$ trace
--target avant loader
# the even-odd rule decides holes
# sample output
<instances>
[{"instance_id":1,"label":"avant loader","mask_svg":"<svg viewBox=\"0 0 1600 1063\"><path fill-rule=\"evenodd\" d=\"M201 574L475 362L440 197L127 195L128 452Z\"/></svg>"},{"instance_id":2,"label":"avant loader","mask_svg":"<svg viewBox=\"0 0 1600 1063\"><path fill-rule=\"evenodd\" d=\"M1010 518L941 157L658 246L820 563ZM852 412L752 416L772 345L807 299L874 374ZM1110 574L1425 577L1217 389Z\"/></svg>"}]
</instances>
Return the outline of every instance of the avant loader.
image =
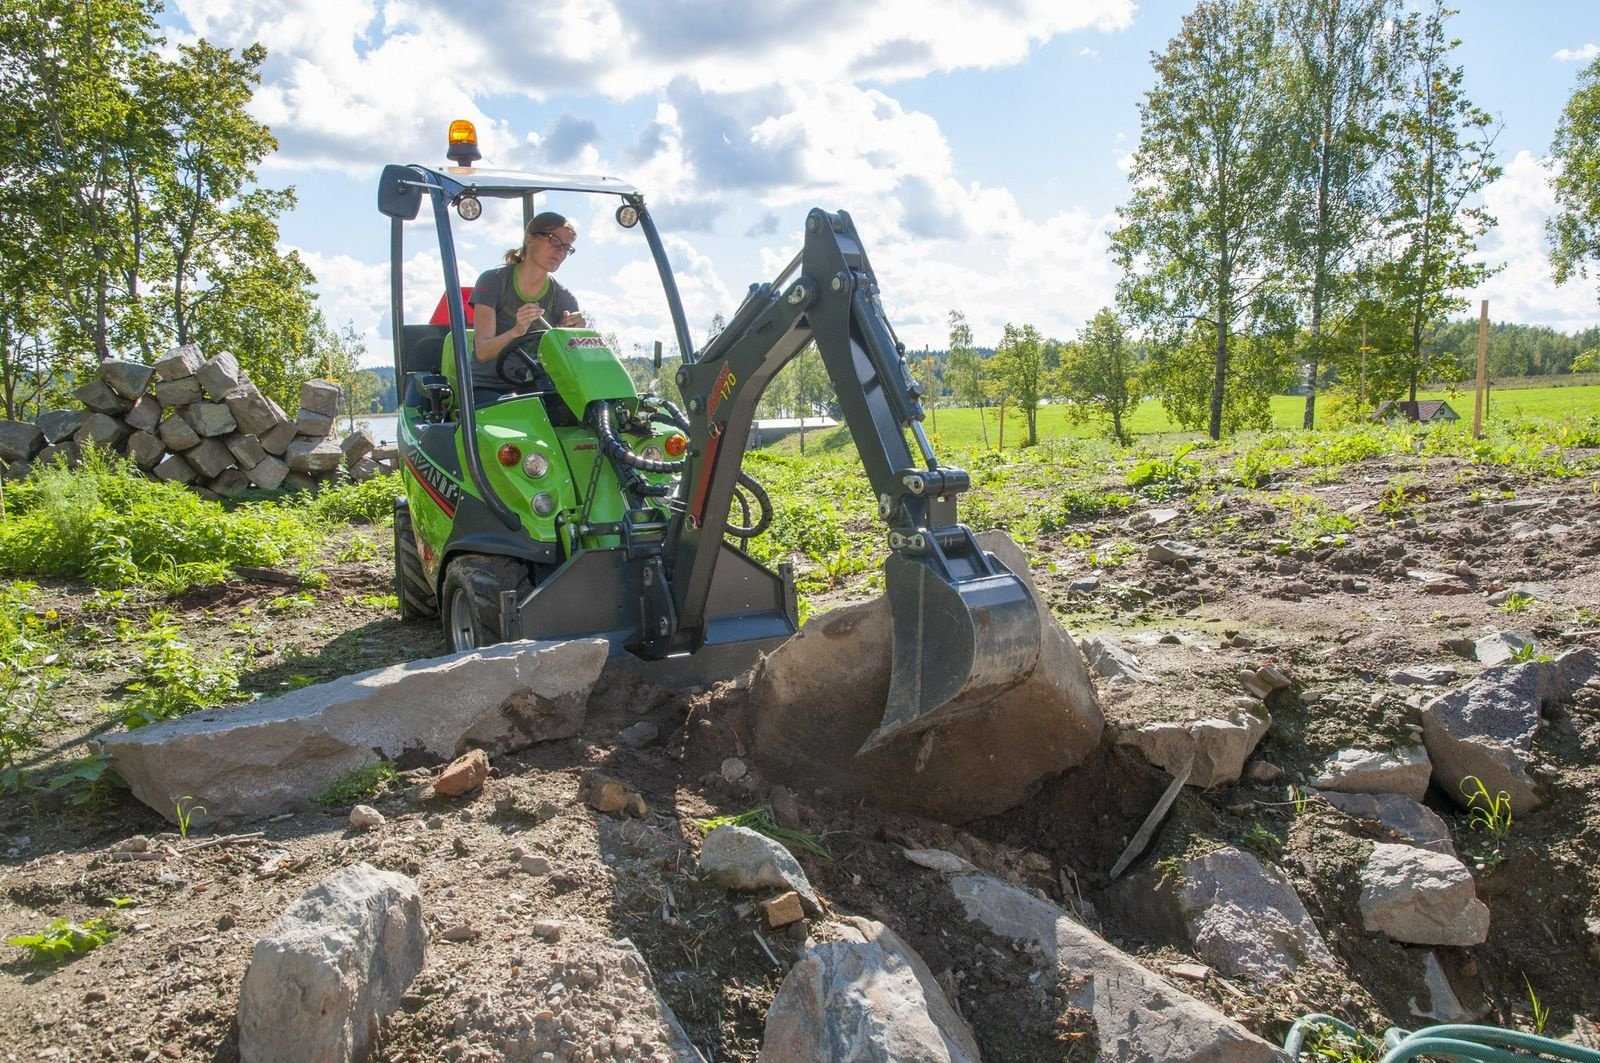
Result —
<instances>
[{"instance_id":1,"label":"avant loader","mask_svg":"<svg viewBox=\"0 0 1600 1063\"><path fill-rule=\"evenodd\" d=\"M979 545L957 516L957 500L970 484L966 471L939 463L923 429L919 389L884 313L875 276L850 216L815 208L805 217L803 248L772 282L754 285L722 331L695 350L663 241L639 189L606 177L560 177L477 167L476 135L461 122L452 128L449 166L391 165L382 171L377 205L391 220L391 297L404 495L396 505L396 582L401 611L408 618L438 615L453 653L507 640L600 637L668 684L707 683L735 675L797 632L796 594L788 565L774 572L749 557L743 546L771 522L771 499L740 467L759 399L778 371L810 342L820 353L888 532L885 583L893 623L890 692L882 723L862 749L976 710L1032 674L1041 648L1039 613L1025 583ZM589 328L548 328L504 350L501 371L529 382L522 392L473 407L469 301L458 277L455 226L482 217L485 202L520 206L525 224L544 193L611 196L620 228L642 235L659 278L678 347L677 401L639 392L604 336ZM406 223L428 226L442 267L445 299L427 324L405 320Z\"/></svg>"}]
</instances>

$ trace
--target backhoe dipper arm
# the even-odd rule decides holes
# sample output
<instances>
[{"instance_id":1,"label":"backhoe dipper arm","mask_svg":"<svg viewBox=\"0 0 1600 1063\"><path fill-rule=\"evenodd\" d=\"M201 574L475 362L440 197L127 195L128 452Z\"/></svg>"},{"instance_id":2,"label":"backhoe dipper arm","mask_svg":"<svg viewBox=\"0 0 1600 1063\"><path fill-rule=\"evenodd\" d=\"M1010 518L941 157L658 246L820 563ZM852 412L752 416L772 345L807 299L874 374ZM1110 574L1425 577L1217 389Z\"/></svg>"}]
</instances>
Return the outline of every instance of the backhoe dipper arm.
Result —
<instances>
[{"instance_id":1,"label":"backhoe dipper arm","mask_svg":"<svg viewBox=\"0 0 1600 1063\"><path fill-rule=\"evenodd\" d=\"M811 340L816 343L889 531L889 545L897 554L914 559L951 586L994 574L994 566L956 521L955 496L969 486L966 472L938 464L922 428L921 393L883 314L874 275L849 215L816 209L807 216L804 249L773 284L754 286L734 318L693 363L685 364L676 375L691 424L681 512L665 555L677 618L676 651L697 649L705 619L705 605L736 482L758 401L775 374ZM906 440L909 429L922 454L914 456Z\"/></svg>"}]
</instances>

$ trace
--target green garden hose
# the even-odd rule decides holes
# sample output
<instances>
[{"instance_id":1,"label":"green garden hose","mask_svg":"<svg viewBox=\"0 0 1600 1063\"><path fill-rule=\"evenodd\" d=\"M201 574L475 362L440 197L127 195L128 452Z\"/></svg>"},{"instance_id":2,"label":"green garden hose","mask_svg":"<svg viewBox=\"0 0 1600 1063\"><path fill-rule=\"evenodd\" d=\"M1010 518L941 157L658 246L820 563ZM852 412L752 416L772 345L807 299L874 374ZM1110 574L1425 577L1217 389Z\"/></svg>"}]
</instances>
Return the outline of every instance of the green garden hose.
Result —
<instances>
[{"instance_id":1,"label":"green garden hose","mask_svg":"<svg viewBox=\"0 0 1600 1063\"><path fill-rule=\"evenodd\" d=\"M1377 1063L1401 1063L1422 1057L1477 1063L1522 1063L1529 1061L1564 1061L1568 1063L1600 1063L1600 1051L1527 1033L1482 1026L1452 1024L1424 1028L1413 1032L1392 1028L1386 1032L1381 1045L1340 1020L1325 1014L1310 1014L1296 1021L1284 1039L1283 1049L1298 1063L1307 1036L1330 1028L1361 1045L1364 1050L1384 1053Z\"/></svg>"}]
</instances>

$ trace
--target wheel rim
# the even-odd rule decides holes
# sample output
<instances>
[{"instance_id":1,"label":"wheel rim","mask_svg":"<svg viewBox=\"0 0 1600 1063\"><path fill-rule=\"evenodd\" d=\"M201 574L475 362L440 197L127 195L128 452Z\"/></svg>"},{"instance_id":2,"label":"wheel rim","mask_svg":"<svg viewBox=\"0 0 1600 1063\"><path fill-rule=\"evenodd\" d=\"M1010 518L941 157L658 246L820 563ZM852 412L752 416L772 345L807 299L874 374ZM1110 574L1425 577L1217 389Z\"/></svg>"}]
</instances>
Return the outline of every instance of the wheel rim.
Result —
<instances>
[{"instance_id":1,"label":"wheel rim","mask_svg":"<svg viewBox=\"0 0 1600 1063\"><path fill-rule=\"evenodd\" d=\"M449 620L450 648L454 653L477 648L477 634L470 596L458 589L450 597L448 616Z\"/></svg>"}]
</instances>

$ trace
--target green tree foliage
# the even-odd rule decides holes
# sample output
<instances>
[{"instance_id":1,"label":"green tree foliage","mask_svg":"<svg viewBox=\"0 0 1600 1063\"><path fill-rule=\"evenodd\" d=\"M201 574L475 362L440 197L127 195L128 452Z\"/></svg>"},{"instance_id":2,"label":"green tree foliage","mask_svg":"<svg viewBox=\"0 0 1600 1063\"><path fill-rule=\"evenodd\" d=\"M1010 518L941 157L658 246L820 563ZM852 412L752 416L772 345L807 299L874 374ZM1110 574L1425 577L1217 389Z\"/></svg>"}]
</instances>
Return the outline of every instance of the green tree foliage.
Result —
<instances>
[{"instance_id":1,"label":"green tree foliage","mask_svg":"<svg viewBox=\"0 0 1600 1063\"><path fill-rule=\"evenodd\" d=\"M313 306L312 275L297 258L277 251L277 217L293 205L292 192L260 189L255 184L256 167L276 145L267 129L247 113L266 51L255 45L236 53L199 41L168 50L158 32L159 0L16 0L0 23L0 133L10 147L0 164L0 211L6 219L0 301L0 377L10 417L54 384L113 355L145 361L171 344L196 341L209 350L229 349L264 390L283 400L272 380L308 354Z\"/></svg>"},{"instance_id":2,"label":"green tree foliage","mask_svg":"<svg viewBox=\"0 0 1600 1063\"><path fill-rule=\"evenodd\" d=\"M1049 375L1044 358L1045 342L1033 325L1016 326L1009 323L1004 326L1003 337L991 361L994 383L999 394L1014 401L1024 414L1027 426L1027 446L1037 445L1037 414L1040 400L1048 396Z\"/></svg>"},{"instance_id":3,"label":"green tree foliage","mask_svg":"<svg viewBox=\"0 0 1600 1063\"><path fill-rule=\"evenodd\" d=\"M987 425L981 411L988 398L988 386L984 361L975 347L971 330L961 311L952 310L949 315L950 335L945 377L957 404L979 409L984 448L988 447Z\"/></svg>"},{"instance_id":4,"label":"green tree foliage","mask_svg":"<svg viewBox=\"0 0 1600 1063\"><path fill-rule=\"evenodd\" d=\"M1476 201L1483 188L1500 175L1492 149L1498 130L1493 118L1465 96L1462 68L1450 65L1450 54L1459 42L1446 34L1446 22L1453 13L1436 0L1409 14L1398 25L1397 57L1401 96L1378 127L1385 151L1389 204L1384 221L1386 253L1374 272L1378 298L1404 321L1409 342L1394 354L1401 362L1396 373L1408 382L1410 399L1415 401L1418 379L1425 373L1432 327L1467 304L1459 293L1480 283L1494 271L1470 259L1479 238L1495 221Z\"/></svg>"},{"instance_id":5,"label":"green tree foliage","mask_svg":"<svg viewBox=\"0 0 1600 1063\"><path fill-rule=\"evenodd\" d=\"M1579 74L1578 82L1560 117L1551 149L1551 182L1557 201L1557 213L1546 222L1551 243L1550 257L1557 283L1564 283L1574 275L1587 278L1591 264L1600 265L1600 58Z\"/></svg>"},{"instance_id":6,"label":"green tree foliage","mask_svg":"<svg viewBox=\"0 0 1600 1063\"><path fill-rule=\"evenodd\" d=\"M1334 352L1326 347L1325 322L1347 315L1359 293L1354 280L1379 214L1376 159L1378 150L1371 133L1379 118L1386 89L1391 43L1386 29L1396 15L1392 0L1279 0L1281 23L1288 46L1288 110L1294 130L1284 143L1292 164L1286 244L1296 268L1290 272L1305 329L1302 359L1306 368L1305 429L1314 427L1319 373Z\"/></svg>"},{"instance_id":7,"label":"green tree foliage","mask_svg":"<svg viewBox=\"0 0 1600 1063\"><path fill-rule=\"evenodd\" d=\"M1290 352L1293 335L1238 334L1231 342L1229 371L1236 386L1227 389L1220 417L1220 433L1272 427L1270 397L1285 390L1295 374ZM1189 431L1215 422L1207 387L1214 370L1215 339L1209 326L1198 322L1181 343L1151 349L1149 363L1141 375L1150 392L1158 396L1170 418Z\"/></svg>"},{"instance_id":8,"label":"green tree foliage","mask_svg":"<svg viewBox=\"0 0 1600 1063\"><path fill-rule=\"evenodd\" d=\"M1131 437L1124 426L1124 420L1137 406L1141 397L1141 385L1137 372L1137 352L1127 339L1121 322L1110 308L1102 308L1082 331L1076 342L1062 346L1058 375L1059 391L1069 403L1067 417L1076 423L1084 423L1092 416L1099 416L1106 421L1110 438L1125 445L1131 443Z\"/></svg>"},{"instance_id":9,"label":"green tree foliage","mask_svg":"<svg viewBox=\"0 0 1600 1063\"><path fill-rule=\"evenodd\" d=\"M1273 13L1255 0L1202 0L1154 63L1157 82L1141 104L1141 139L1133 160L1131 200L1118 211L1123 223L1113 237L1113 250L1125 275L1119 294L1131 317L1161 344L1188 354L1202 337L1210 344L1212 368L1208 387L1190 371L1153 377L1157 388L1201 386L1209 392L1208 432L1219 439L1232 387L1248 386L1249 378L1231 366L1235 334L1281 333L1293 319L1283 282L1283 219L1288 193L1285 98ZM1202 395L1162 395L1172 406L1191 410Z\"/></svg>"}]
</instances>

